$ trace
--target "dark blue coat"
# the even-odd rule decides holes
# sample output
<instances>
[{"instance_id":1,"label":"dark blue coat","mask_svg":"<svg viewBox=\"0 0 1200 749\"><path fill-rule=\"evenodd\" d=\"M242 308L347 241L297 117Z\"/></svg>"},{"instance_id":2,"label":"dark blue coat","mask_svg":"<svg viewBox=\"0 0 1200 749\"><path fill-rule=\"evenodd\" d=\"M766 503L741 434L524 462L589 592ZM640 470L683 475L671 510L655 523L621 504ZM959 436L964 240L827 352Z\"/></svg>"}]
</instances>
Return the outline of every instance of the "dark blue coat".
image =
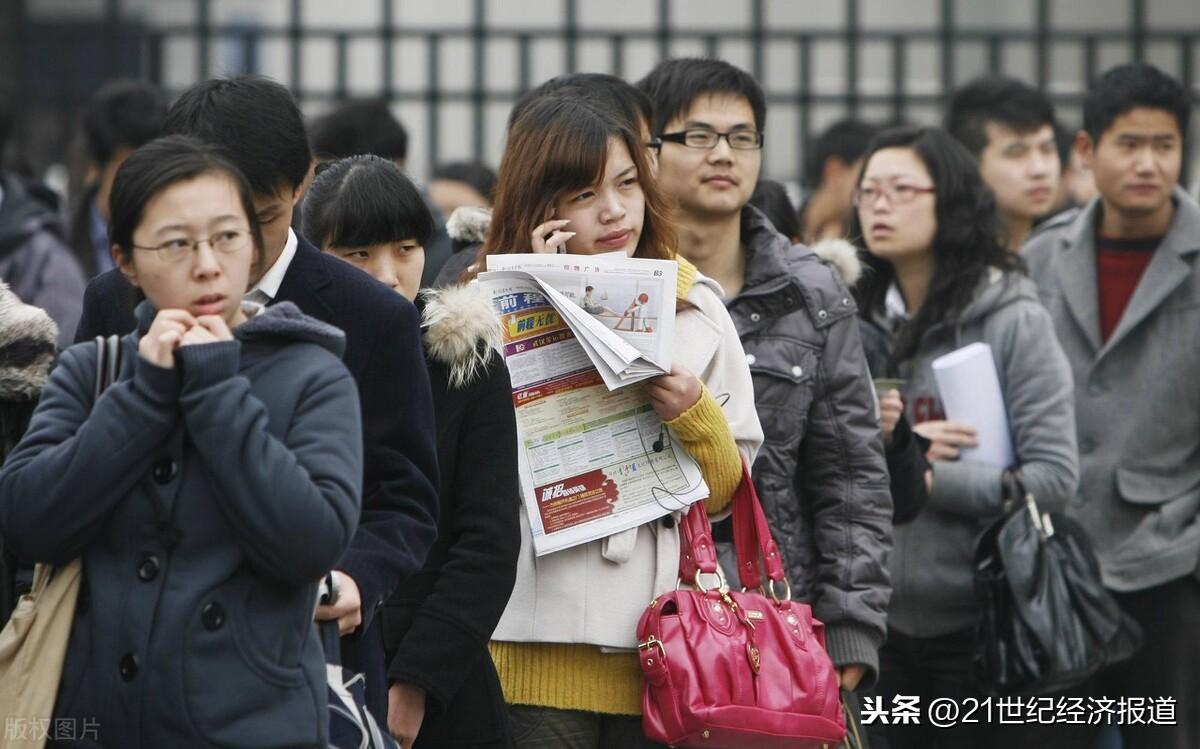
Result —
<instances>
[{"instance_id":1,"label":"dark blue coat","mask_svg":"<svg viewBox=\"0 0 1200 749\"><path fill-rule=\"evenodd\" d=\"M361 524L349 551L336 567L354 578L362 593L365 631L378 607L397 587L401 581L420 570L437 533L437 481L436 436L431 394L416 310L410 302L349 264L323 253L300 236L296 254L285 275L275 301L292 301L307 315L342 329L347 336L344 363L358 385L362 406L365 466ZM132 312L138 293L117 270L96 277L87 288L76 340L132 331L135 324Z\"/></svg>"},{"instance_id":2,"label":"dark blue coat","mask_svg":"<svg viewBox=\"0 0 1200 749\"><path fill-rule=\"evenodd\" d=\"M235 328L233 340L180 348L173 369L158 367L137 355L137 335L124 336L117 380L93 403L97 349L94 343L77 344L63 353L25 434L0 473L0 531L20 559L60 564L82 556L84 576L54 715L76 727L76 735L112 747L224 746L259 747L322 747L328 730L324 658L312 619L317 579L341 557L353 538L358 520L362 470L361 427L354 384L339 358L345 340L340 331L301 314L295 306L281 303ZM140 309L143 332L156 314L147 302Z\"/></svg>"}]
</instances>

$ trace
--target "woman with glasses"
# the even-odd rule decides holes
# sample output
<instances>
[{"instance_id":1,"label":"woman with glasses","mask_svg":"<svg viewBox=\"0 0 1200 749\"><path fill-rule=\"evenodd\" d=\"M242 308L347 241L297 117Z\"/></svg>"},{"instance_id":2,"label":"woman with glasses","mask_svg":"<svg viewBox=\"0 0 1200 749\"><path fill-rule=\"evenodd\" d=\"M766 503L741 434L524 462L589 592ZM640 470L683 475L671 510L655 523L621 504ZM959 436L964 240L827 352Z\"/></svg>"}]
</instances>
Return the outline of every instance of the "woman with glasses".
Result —
<instances>
[{"instance_id":1,"label":"woman with glasses","mask_svg":"<svg viewBox=\"0 0 1200 749\"><path fill-rule=\"evenodd\" d=\"M153 141L134 152L117 173L111 197L110 238L117 267L147 298L137 308L138 329L120 340L117 376L96 398L98 344L82 342L63 353L24 437L0 472L0 534L21 560L61 565L81 557L83 578L54 711L56 737L107 746L150 747L214 745L252 747L325 746L327 739L326 672L322 648L312 621L318 582L342 557L357 527L363 467L359 402L354 382L342 362L343 332L305 316L286 301L267 308L241 300L263 248L250 187L236 167L215 148L179 135Z\"/></svg>"},{"instance_id":2,"label":"woman with glasses","mask_svg":"<svg viewBox=\"0 0 1200 749\"><path fill-rule=\"evenodd\" d=\"M1005 512L1001 478L1005 468L1020 469L1027 487L1043 511L1062 510L1078 483L1071 372L1032 282L1021 273L1019 260L1004 249L995 202L969 152L938 128L901 128L880 133L870 145L855 194L851 233L865 245L869 269L859 286L861 314L888 344L889 375L903 378L903 407L916 432L929 441L927 455L933 467L926 506L911 524L895 526L895 544L890 563L893 592L876 693L890 709L896 694L919 698L922 711L935 698L961 700L986 696L971 677L971 656L978 613L974 591L975 541L981 531ZM977 446L977 426L946 420L931 366L932 360L972 343L990 345L1004 397L1017 464L1007 468L964 458L962 450ZM981 714L978 721L940 730L929 725L873 725L872 746L913 747L1010 746L1013 738Z\"/></svg>"},{"instance_id":3,"label":"woman with glasses","mask_svg":"<svg viewBox=\"0 0 1200 749\"><path fill-rule=\"evenodd\" d=\"M715 285L674 252L676 234L653 176L644 139L600 104L575 97L551 94L529 104L511 127L497 181L494 217L481 254L558 251L586 255L621 252L633 257L679 260L672 372L648 381L645 388L651 406L679 444L696 459L710 492L706 507L713 514L725 510L742 478L742 464L751 462L762 440L746 358ZM678 512L594 542L535 557L529 520L521 507L522 540L515 589L494 634L491 651L509 708L514 744L523 748L650 747L641 726L641 676L636 649L636 626L650 599L676 586L680 551Z\"/></svg>"}]
</instances>

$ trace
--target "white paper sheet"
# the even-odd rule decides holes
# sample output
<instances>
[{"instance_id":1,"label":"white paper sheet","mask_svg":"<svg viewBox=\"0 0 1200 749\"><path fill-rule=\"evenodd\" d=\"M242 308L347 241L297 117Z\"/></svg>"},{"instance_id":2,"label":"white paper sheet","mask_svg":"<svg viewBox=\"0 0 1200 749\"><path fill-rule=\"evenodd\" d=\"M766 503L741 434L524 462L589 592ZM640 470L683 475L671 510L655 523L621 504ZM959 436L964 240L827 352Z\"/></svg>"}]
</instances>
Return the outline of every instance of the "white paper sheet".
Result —
<instances>
[{"instance_id":1,"label":"white paper sheet","mask_svg":"<svg viewBox=\"0 0 1200 749\"><path fill-rule=\"evenodd\" d=\"M947 419L975 427L980 447L961 450L961 460L986 463L1004 468L1013 467L1015 460L1005 404L990 346L985 343L977 342L938 358L931 364Z\"/></svg>"}]
</instances>

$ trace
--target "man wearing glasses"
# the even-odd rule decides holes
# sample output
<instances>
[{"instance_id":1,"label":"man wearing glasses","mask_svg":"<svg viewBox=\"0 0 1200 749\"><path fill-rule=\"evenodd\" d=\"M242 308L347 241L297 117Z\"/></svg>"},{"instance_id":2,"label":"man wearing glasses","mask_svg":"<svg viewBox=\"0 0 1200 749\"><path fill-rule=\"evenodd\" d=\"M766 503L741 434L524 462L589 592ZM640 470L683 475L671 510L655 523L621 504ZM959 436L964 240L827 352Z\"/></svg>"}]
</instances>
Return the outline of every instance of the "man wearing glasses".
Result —
<instances>
[{"instance_id":1,"label":"man wearing glasses","mask_svg":"<svg viewBox=\"0 0 1200 749\"><path fill-rule=\"evenodd\" d=\"M859 336L855 304L840 277L807 247L791 245L749 201L761 170L765 103L761 87L749 74L721 60L678 59L663 62L638 84L653 102L652 134L661 142L658 179L678 205L679 252L722 286L752 372L757 408L767 438L753 467L755 483L786 562L794 598L812 603L816 616L826 624L827 648L847 692L875 682L890 590L885 561L891 546L891 501L874 395ZM857 274L853 251L846 260Z\"/></svg>"}]
</instances>

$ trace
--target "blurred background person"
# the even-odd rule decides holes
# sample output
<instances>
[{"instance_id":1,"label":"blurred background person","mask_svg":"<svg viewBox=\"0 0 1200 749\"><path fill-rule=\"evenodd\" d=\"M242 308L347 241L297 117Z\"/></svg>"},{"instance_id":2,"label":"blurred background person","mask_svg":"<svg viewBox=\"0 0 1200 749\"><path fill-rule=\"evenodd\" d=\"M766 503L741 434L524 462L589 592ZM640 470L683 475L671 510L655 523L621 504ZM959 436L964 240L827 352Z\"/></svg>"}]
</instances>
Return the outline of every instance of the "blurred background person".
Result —
<instances>
[{"instance_id":1,"label":"blurred background person","mask_svg":"<svg viewBox=\"0 0 1200 749\"><path fill-rule=\"evenodd\" d=\"M797 211L783 184L777 181L763 178L758 181L748 203L761 211L779 233L787 237L792 244L801 244L800 225Z\"/></svg>"},{"instance_id":2,"label":"blurred background person","mask_svg":"<svg viewBox=\"0 0 1200 749\"><path fill-rule=\"evenodd\" d=\"M313 120L309 129L313 155L317 162L369 154L388 159L404 170L409 150L409 137L406 128L393 114L387 102L381 98L347 100L326 114ZM451 254L451 240L446 231L447 214L442 212L429 193L423 190L422 195L434 218L434 232L425 248L425 269L421 286L431 285ZM303 206L301 206L297 220L302 221Z\"/></svg>"},{"instance_id":3,"label":"blurred background person","mask_svg":"<svg viewBox=\"0 0 1200 749\"><path fill-rule=\"evenodd\" d=\"M496 177L495 171L481 162L452 162L435 167L427 191L430 199L444 216L450 217L457 208L464 206L482 208L490 208Z\"/></svg>"},{"instance_id":4,"label":"blurred background person","mask_svg":"<svg viewBox=\"0 0 1200 749\"><path fill-rule=\"evenodd\" d=\"M812 244L820 240L842 238L846 236L853 194L863 158L870 140L878 130L876 126L852 118L838 121L826 129L815 141L805 157L804 186L807 192L799 211L800 229L798 233L806 244Z\"/></svg>"},{"instance_id":5,"label":"blurred background person","mask_svg":"<svg viewBox=\"0 0 1200 749\"><path fill-rule=\"evenodd\" d=\"M1055 128L1056 123L1053 106L1045 94L1013 78L991 76L978 79L957 90L951 98L944 117L944 129L978 159L980 173L986 185L992 190L1005 234L1006 246L1015 253L1023 244L1036 220L1053 211L1058 200L1061 167Z\"/></svg>"},{"instance_id":6,"label":"blurred background person","mask_svg":"<svg viewBox=\"0 0 1200 749\"><path fill-rule=\"evenodd\" d=\"M82 271L65 239L65 230L59 214L58 197L42 184L27 179L0 164L0 278L22 302L44 309L58 325L58 345L64 348L72 342L81 311L85 282ZM4 152L14 124L10 100L0 93L0 155Z\"/></svg>"},{"instance_id":7,"label":"blurred background person","mask_svg":"<svg viewBox=\"0 0 1200 749\"><path fill-rule=\"evenodd\" d=\"M109 210L108 199L117 169L134 150L159 136L166 113L166 103L156 87L139 81L122 80L106 85L88 102L82 117L81 128L86 154L86 165L82 193L71 201L70 242L81 268L89 279L114 267L108 235Z\"/></svg>"}]
</instances>

